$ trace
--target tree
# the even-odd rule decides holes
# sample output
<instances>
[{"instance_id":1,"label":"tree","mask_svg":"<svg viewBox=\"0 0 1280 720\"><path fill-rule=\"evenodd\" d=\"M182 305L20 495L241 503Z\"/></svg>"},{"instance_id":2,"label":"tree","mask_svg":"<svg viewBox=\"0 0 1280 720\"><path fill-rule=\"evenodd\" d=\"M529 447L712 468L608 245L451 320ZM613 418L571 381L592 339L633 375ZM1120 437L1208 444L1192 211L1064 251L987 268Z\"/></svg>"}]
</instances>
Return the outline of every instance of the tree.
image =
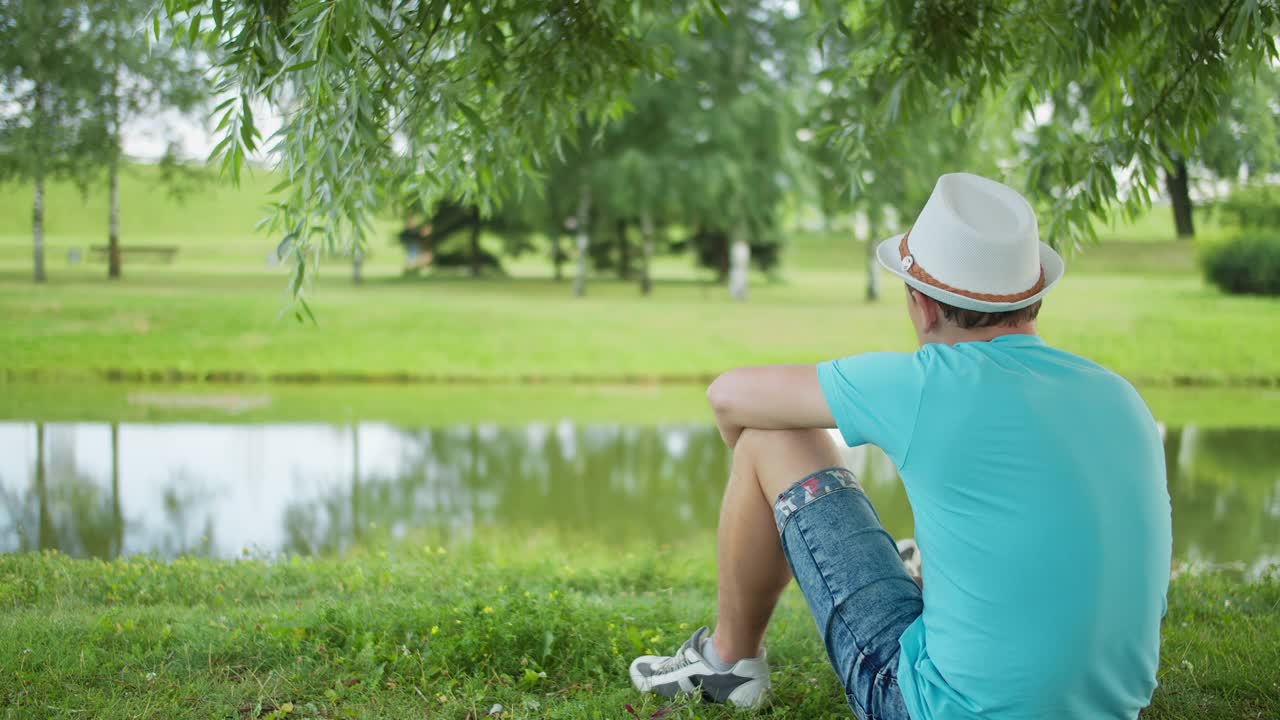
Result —
<instances>
[{"instance_id":1,"label":"tree","mask_svg":"<svg viewBox=\"0 0 1280 720\"><path fill-rule=\"evenodd\" d=\"M876 253L877 244L891 233L902 231L928 199L939 175L950 172L965 171L997 177L1004 175L996 160L1009 158L1009 143L977 117L967 124L955 124L945 117L905 126L880 138L882 150L874 153L860 177L853 177L851 168L839 162L842 156L822 139L811 143L811 157L821 179L818 199L825 214L858 213L862 220L867 279L866 300L879 300L880 265ZM844 106L849 99L843 98L835 102Z\"/></svg>"},{"instance_id":2,"label":"tree","mask_svg":"<svg viewBox=\"0 0 1280 720\"><path fill-rule=\"evenodd\" d=\"M795 141L800 99L793 91L797 77L808 73L808 48L804 22L771 3L741 1L726 6L726 20L720 23L704 23L704 33L690 37L693 72L682 76L691 86L687 119L675 139L677 187L684 221L690 225L724 233L728 243L730 297L743 301L747 296L747 271L754 244L776 246L780 206L786 194L797 185L796 176L803 173Z\"/></svg>"},{"instance_id":3,"label":"tree","mask_svg":"<svg viewBox=\"0 0 1280 720\"><path fill-rule=\"evenodd\" d=\"M598 164L606 153L601 147L602 137L586 122L580 119L573 132L555 141L554 154L549 158L545 171L527 173L523 178L513 200L507 202L505 211L518 225L546 227L556 282L563 279L562 265L570 255L562 250L560 242L566 229L573 230L574 253L576 258L572 287L575 296L585 296L588 264L587 260L591 252L592 216L598 213L599 205L592 200L592 164Z\"/></svg>"},{"instance_id":4,"label":"tree","mask_svg":"<svg viewBox=\"0 0 1280 720\"><path fill-rule=\"evenodd\" d=\"M622 228L634 224L642 228L642 288L649 287L647 259L652 253L655 224L677 223L691 229L691 237L683 244L694 248L700 263L717 269L735 299L746 299L747 267L756 248L758 265L769 267L776 260L778 216L783 197L800 185L795 178L802 173L794 134L801 98L793 91L797 77L807 72L807 37L801 21L776 4L739 0L723 3L724 21L706 22L689 32L672 28L658 40L669 49L673 72L639 80L628 98L629 112L608 129L600 153L590 159L591 184L602 215Z\"/></svg>"},{"instance_id":5,"label":"tree","mask_svg":"<svg viewBox=\"0 0 1280 720\"><path fill-rule=\"evenodd\" d=\"M1169 197L1177 236L1184 239L1194 236L1193 203L1190 193L1196 179L1215 180L1233 184L1243 175L1273 170L1280 159L1277 142L1280 137L1280 114L1271 104L1280 85L1280 77L1272 67L1259 68L1256 75L1244 75L1232 79L1229 91L1220 101L1221 106L1213 121L1198 137L1194 151L1189 155L1164 143L1160 145L1164 191ZM1051 97L1051 120L1034 130L1034 144L1054 144L1059 127L1087 128L1097 89L1095 85L1078 83L1059 88ZM1052 189L1047 183L1038 190L1045 194L1051 193Z\"/></svg>"},{"instance_id":6,"label":"tree","mask_svg":"<svg viewBox=\"0 0 1280 720\"><path fill-rule=\"evenodd\" d=\"M837 142L840 127L858 122L868 107L877 107L893 86L843 82L846 69L842 66L852 49L851 38L839 32L825 34L820 45L821 65L810 92L813 97L804 131L807 161L815 170L813 195L825 216L857 212L862 220L867 279L866 299L873 302L879 298L880 265L875 253L878 242L888 233L887 222L906 223L925 204L940 173L965 171L999 177L1005 173L999 162L1008 161L1015 155L1012 129L991 106L956 116L946 112L913 114L909 121L867 136L861 164L848 163Z\"/></svg>"},{"instance_id":7,"label":"tree","mask_svg":"<svg viewBox=\"0 0 1280 720\"><path fill-rule=\"evenodd\" d=\"M33 275L35 282L45 282L44 243L44 194L46 181L52 178L72 178L84 189L96 164L92 159L102 143L99 124L95 122L94 92L99 81L87 38L92 35L85 4L74 0L0 0L0 180L30 180L34 186L32 209L33 249Z\"/></svg>"},{"instance_id":8,"label":"tree","mask_svg":"<svg viewBox=\"0 0 1280 720\"><path fill-rule=\"evenodd\" d=\"M943 0L819 0L820 10L829 20L825 32L846 34L851 41L841 81L864 87L888 89L875 107L839 127L835 136L857 169L871 164L867 149L892 129L936 113L966 113L994 101L1001 102L1017 127L1035 117L1035 112L1075 85L1090 88L1086 123L1075 125L1058 124L1026 147L1026 184L1041 207L1045 238L1059 245L1093 237L1094 217L1108 218L1116 204L1130 217L1148 207L1170 152L1192 156L1200 133L1213 122L1235 76L1249 75L1277 59L1275 37L1280 11L1273 2L1148 0L1119 3L1066 0L989 0L961 3ZM1128 179L1127 194L1121 195L1122 177Z\"/></svg>"},{"instance_id":9,"label":"tree","mask_svg":"<svg viewBox=\"0 0 1280 720\"><path fill-rule=\"evenodd\" d=\"M1212 178L1234 183L1243 178L1273 172L1280 166L1280 109L1275 104L1275 99L1280 92L1280 72L1268 64L1258 69L1255 76L1241 75L1233 80L1231 93L1223 99L1220 113L1201 138L1194 157L1194 168ZM1191 198L1184 182L1176 195L1173 186L1169 188L1176 221L1181 210L1186 220L1177 222L1179 237L1191 237L1194 233ZM1183 175L1187 173L1185 160L1180 168Z\"/></svg>"},{"instance_id":10,"label":"tree","mask_svg":"<svg viewBox=\"0 0 1280 720\"><path fill-rule=\"evenodd\" d=\"M239 0L164 0L169 13L216 48L221 92L236 96L217 111L225 136L216 154L233 175L260 140L249 102L260 98L284 111L284 126L275 143L286 180L271 223L296 263L293 291L300 293L313 240L335 243L366 234L371 211L385 204L387 192L432 196L451 191L485 208L498 202L520 176L537 174L560 141L581 127L623 114L625 94L635 81L664 67L660 29L684 25L711 39L761 31L755 16L784 17L788 6L692 0L688 6L642 0L468 3L445 0L375 0L365 3ZM1130 216L1148 207L1169 150L1189 157L1235 78L1275 60L1278 10L1274 2L1147 0L1119 3L1090 0L814 0L812 17L824 20L819 36L841 33L850 39L837 83L875 92L877 103L839 121L831 135L858 183L898 128L941 115L959 123L993 102L1020 129L1056 94L1075 84L1095 87L1085 126L1060 126L1024 146L1023 183L1041 209L1046 238L1067 245L1093 235L1095 217L1108 218L1117 205ZM775 185L777 176L756 174L725 149L725 163L698 178L722 191L717 203L745 221L728 229L740 247L751 233L768 229L748 188ZM754 134L789 131L777 104L750 92L733 95L703 94L723 111L760 123ZM733 53L732 41L710 66L672 67L675 77L696 76L714 85L726 75L761 68L759 79L773 74ZM709 168L718 147L692 142L688 169Z\"/></svg>"},{"instance_id":11,"label":"tree","mask_svg":"<svg viewBox=\"0 0 1280 720\"><path fill-rule=\"evenodd\" d=\"M155 9L152 0L118 0L110 3L88 3L88 18L96 32L83 37L97 69L95 76L102 84L96 89L98 117L104 142L98 153L106 167L108 183L108 277L119 278L121 274L118 179L123 155L122 129L125 124L145 114L154 121L168 110L189 113L202 105L208 96L209 90L203 76L204 70L195 54L168 43L149 43L145 29L149 13Z\"/></svg>"},{"instance_id":12,"label":"tree","mask_svg":"<svg viewBox=\"0 0 1280 720\"><path fill-rule=\"evenodd\" d=\"M308 263L317 260L316 247L365 242L373 213L402 196L418 197L424 207L447 193L489 211L523 175L535 173L561 139L581 124L621 113L620 94L637 71L653 68L656 51L637 22L657 0L623 0L467 3L450 0L374 0L358 3L238 0L163 0L169 17L187 24L187 37L202 37L215 57L216 93L231 98L214 111L224 135L214 154L228 174L237 176L246 156L263 142L252 112L253 101L262 100L281 111L283 124L272 144L284 178L268 227L284 238L280 249L295 263L291 286L300 299Z\"/></svg>"}]
</instances>

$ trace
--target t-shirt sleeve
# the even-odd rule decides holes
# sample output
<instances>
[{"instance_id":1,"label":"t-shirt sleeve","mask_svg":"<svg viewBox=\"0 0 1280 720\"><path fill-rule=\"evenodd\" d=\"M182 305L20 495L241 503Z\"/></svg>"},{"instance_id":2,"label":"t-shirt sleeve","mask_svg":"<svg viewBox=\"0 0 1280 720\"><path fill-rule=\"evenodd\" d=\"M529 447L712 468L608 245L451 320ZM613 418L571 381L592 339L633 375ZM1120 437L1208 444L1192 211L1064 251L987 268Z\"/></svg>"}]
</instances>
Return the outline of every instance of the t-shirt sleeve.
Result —
<instances>
[{"instance_id":1,"label":"t-shirt sleeve","mask_svg":"<svg viewBox=\"0 0 1280 720\"><path fill-rule=\"evenodd\" d=\"M883 449L900 469L904 464L914 428L923 390L924 378L923 364L918 355L898 353L880 352L853 356L818 364L817 371L820 387L844 441L851 447L871 443Z\"/></svg>"}]
</instances>

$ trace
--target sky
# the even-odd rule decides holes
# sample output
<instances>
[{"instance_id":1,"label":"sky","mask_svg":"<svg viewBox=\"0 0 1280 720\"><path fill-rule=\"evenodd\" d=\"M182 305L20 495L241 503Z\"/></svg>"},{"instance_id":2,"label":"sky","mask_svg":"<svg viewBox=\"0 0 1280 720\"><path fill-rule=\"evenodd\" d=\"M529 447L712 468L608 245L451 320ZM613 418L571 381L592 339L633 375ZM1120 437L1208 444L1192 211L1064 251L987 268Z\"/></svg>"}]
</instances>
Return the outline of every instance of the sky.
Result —
<instances>
[{"instance_id":1,"label":"sky","mask_svg":"<svg viewBox=\"0 0 1280 720\"><path fill-rule=\"evenodd\" d=\"M212 133L213 122L205 113L195 113L186 117L172 110L136 118L123 128L123 148L126 155L141 161L155 161L162 157L171 142L175 144L178 156L186 160L205 161L220 138ZM265 140L278 130L281 124L281 116L265 103L253 103L254 118ZM260 150L251 157L258 162L267 162L268 154ZM210 107L216 106L221 100L211 102Z\"/></svg>"}]
</instances>

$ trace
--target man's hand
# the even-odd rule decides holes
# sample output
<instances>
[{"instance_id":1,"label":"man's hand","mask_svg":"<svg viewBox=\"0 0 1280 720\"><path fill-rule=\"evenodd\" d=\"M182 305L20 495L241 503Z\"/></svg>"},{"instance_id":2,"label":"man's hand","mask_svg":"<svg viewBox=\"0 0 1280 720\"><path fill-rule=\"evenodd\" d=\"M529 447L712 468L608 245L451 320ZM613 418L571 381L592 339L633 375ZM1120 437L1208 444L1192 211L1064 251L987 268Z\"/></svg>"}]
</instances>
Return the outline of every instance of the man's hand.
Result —
<instances>
[{"instance_id":1,"label":"man's hand","mask_svg":"<svg viewBox=\"0 0 1280 720\"><path fill-rule=\"evenodd\" d=\"M773 365L733 369L719 376L708 389L707 394L723 440L732 449L744 429L799 429L835 427L835 422L820 389L815 365Z\"/></svg>"}]
</instances>

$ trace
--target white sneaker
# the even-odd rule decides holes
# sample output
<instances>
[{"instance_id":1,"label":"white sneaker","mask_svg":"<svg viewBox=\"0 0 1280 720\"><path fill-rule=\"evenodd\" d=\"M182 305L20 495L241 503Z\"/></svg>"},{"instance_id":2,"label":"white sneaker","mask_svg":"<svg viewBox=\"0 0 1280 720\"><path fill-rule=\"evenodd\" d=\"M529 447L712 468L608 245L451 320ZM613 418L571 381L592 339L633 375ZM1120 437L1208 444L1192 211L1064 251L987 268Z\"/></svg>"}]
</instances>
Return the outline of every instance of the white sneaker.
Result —
<instances>
[{"instance_id":1,"label":"white sneaker","mask_svg":"<svg viewBox=\"0 0 1280 720\"><path fill-rule=\"evenodd\" d=\"M901 559L907 572L919 583L921 575L922 560L920 551L916 543L912 537L896 541L897 547Z\"/></svg>"},{"instance_id":2,"label":"white sneaker","mask_svg":"<svg viewBox=\"0 0 1280 720\"><path fill-rule=\"evenodd\" d=\"M639 691L652 693L665 697L698 693L706 702L725 703L744 708L757 708L764 704L770 685L769 671L765 652L758 657L739 660L726 670L718 672L704 656L701 649L708 629L704 626L696 631L673 656L641 656L630 665L630 674L634 687Z\"/></svg>"}]
</instances>

